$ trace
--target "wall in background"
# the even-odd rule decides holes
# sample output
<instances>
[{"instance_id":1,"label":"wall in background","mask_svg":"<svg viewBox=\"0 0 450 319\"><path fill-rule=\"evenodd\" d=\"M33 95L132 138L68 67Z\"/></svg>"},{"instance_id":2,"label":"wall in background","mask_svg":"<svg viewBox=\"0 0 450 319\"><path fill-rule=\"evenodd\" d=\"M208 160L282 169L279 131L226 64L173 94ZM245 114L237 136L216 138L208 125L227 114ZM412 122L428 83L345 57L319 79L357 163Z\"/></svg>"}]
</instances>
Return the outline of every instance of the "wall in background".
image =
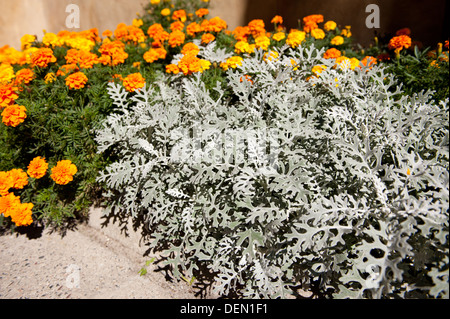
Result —
<instances>
[{"instance_id":1,"label":"wall in background","mask_svg":"<svg viewBox=\"0 0 450 319\"><path fill-rule=\"evenodd\" d=\"M319 13L324 15L326 20L333 20L342 26L351 25L353 36L356 42L366 45L372 41L375 30L365 27L365 20L368 15L365 11L366 6L373 3L379 5L381 13L381 27L377 32L384 34L392 33L401 28L408 27L412 30L414 40L418 40L427 45L435 45L437 41L448 39L449 21L448 13L449 7L447 0L412 0L406 1L384 0L323 0L319 1L303 0L211 0L210 17L218 16L227 21L230 31L239 25L244 25L253 19L260 18L265 20L267 29L271 29L270 21L275 14L282 15L288 28L298 27L298 20L307 15ZM0 7L2 11L0 18L0 47L7 45L20 49L20 38L25 34L35 34L42 40L43 28L49 32L56 32L66 29L65 22L67 15L65 11L67 4L79 4L81 15L81 30L97 27L100 33L106 29L114 30L119 22L130 24L137 14L142 12L142 6L149 0L0 0Z\"/></svg>"}]
</instances>

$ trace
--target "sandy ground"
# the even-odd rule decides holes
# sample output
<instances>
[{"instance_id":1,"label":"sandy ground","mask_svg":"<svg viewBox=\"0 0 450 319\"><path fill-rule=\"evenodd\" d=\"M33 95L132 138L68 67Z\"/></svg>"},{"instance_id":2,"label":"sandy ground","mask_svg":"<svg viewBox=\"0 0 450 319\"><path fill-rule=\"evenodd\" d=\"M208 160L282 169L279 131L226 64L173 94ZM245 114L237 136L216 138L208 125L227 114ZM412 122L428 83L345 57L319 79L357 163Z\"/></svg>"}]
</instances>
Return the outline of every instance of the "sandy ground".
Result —
<instances>
[{"instance_id":1,"label":"sandy ground","mask_svg":"<svg viewBox=\"0 0 450 319\"><path fill-rule=\"evenodd\" d=\"M145 299L188 299L197 298L194 289L183 281L169 280L165 271L155 264L146 265L146 261L150 260L153 256L144 256L147 247L140 243L140 234L127 227L128 235L123 234L123 224L110 222L107 226L102 225L105 221L102 217L102 209L92 209L89 222L85 224L77 226L75 230L69 231L63 236L56 232L45 230L35 238L26 234L0 235L0 299L16 299L20 298L43 299ZM142 276L138 273L144 266L148 272Z\"/></svg>"}]
</instances>

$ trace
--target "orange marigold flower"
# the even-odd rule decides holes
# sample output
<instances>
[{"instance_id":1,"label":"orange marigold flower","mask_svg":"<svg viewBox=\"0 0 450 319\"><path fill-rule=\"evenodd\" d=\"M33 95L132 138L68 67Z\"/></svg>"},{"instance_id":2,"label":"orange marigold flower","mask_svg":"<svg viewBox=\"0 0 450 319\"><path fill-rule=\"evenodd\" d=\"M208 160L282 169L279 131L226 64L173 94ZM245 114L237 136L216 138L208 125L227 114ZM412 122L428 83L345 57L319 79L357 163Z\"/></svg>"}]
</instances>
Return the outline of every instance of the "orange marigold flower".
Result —
<instances>
[{"instance_id":1,"label":"orange marigold flower","mask_svg":"<svg viewBox=\"0 0 450 319\"><path fill-rule=\"evenodd\" d=\"M57 165L51 169L51 174L50 176L55 182L56 183L60 185L65 185L72 181L73 179L73 174L74 176L77 172L77 168L75 164L74 164L69 160L64 160L57 162Z\"/></svg>"},{"instance_id":2,"label":"orange marigold flower","mask_svg":"<svg viewBox=\"0 0 450 319\"><path fill-rule=\"evenodd\" d=\"M38 179L42 178L45 174L48 168L48 164L45 160L45 158L37 157L36 157L29 163L27 172L29 176Z\"/></svg>"},{"instance_id":3,"label":"orange marigold flower","mask_svg":"<svg viewBox=\"0 0 450 319\"><path fill-rule=\"evenodd\" d=\"M202 27L196 22L193 22L188 25L187 25L186 29L186 33L190 36L194 37L197 33L199 33L203 31Z\"/></svg>"},{"instance_id":4,"label":"orange marigold flower","mask_svg":"<svg viewBox=\"0 0 450 319\"><path fill-rule=\"evenodd\" d=\"M326 59L333 59L337 58L341 56L341 51L338 50L334 48L330 48L324 53L323 57Z\"/></svg>"},{"instance_id":5,"label":"orange marigold flower","mask_svg":"<svg viewBox=\"0 0 450 319\"><path fill-rule=\"evenodd\" d=\"M22 203L15 205L10 211L10 213L11 221L15 223L16 226L26 226L30 225L33 221L32 216L32 209L34 205L31 203Z\"/></svg>"},{"instance_id":6,"label":"orange marigold flower","mask_svg":"<svg viewBox=\"0 0 450 319\"><path fill-rule=\"evenodd\" d=\"M310 32L315 29L318 28L318 23L322 23L324 20L324 19L323 15L319 15L315 14L316 15L310 15L303 18L304 27L303 28L305 32Z\"/></svg>"},{"instance_id":7,"label":"orange marigold flower","mask_svg":"<svg viewBox=\"0 0 450 319\"><path fill-rule=\"evenodd\" d=\"M69 75L66 79L66 85L71 89L80 89L84 88L88 80L87 76L84 73L80 72L76 72L76 73Z\"/></svg>"},{"instance_id":8,"label":"orange marigold flower","mask_svg":"<svg viewBox=\"0 0 450 319\"><path fill-rule=\"evenodd\" d=\"M362 65L368 67L372 68L373 65L377 64L377 59L375 57L369 56L365 56L361 61Z\"/></svg>"},{"instance_id":9,"label":"orange marigold flower","mask_svg":"<svg viewBox=\"0 0 450 319\"><path fill-rule=\"evenodd\" d=\"M198 9L195 13L197 16L201 18L202 17L208 14L209 14L209 10L205 8L202 8Z\"/></svg>"},{"instance_id":10,"label":"orange marigold flower","mask_svg":"<svg viewBox=\"0 0 450 319\"><path fill-rule=\"evenodd\" d=\"M65 76L68 74L73 72L74 71L78 71L79 69L77 65L73 63L72 64L68 64L60 66L60 67L56 73L56 76Z\"/></svg>"},{"instance_id":11,"label":"orange marigold flower","mask_svg":"<svg viewBox=\"0 0 450 319\"><path fill-rule=\"evenodd\" d=\"M186 44L185 44L182 49L181 52L183 55L190 54L197 55L199 52L200 51L199 47L195 44L191 42Z\"/></svg>"},{"instance_id":12,"label":"orange marigold flower","mask_svg":"<svg viewBox=\"0 0 450 319\"><path fill-rule=\"evenodd\" d=\"M186 11L182 9L181 10L177 10L173 12L172 17L173 20L179 20L184 23L187 20Z\"/></svg>"},{"instance_id":13,"label":"orange marigold flower","mask_svg":"<svg viewBox=\"0 0 450 319\"><path fill-rule=\"evenodd\" d=\"M168 64L166 67L166 73L170 73L177 74L181 71L180 70L178 66L174 64Z\"/></svg>"},{"instance_id":14,"label":"orange marigold flower","mask_svg":"<svg viewBox=\"0 0 450 319\"><path fill-rule=\"evenodd\" d=\"M205 32L219 32L226 29L227 28L227 24L225 21L218 17L215 17L209 20L204 20L201 25L201 26Z\"/></svg>"},{"instance_id":15,"label":"orange marigold flower","mask_svg":"<svg viewBox=\"0 0 450 319\"><path fill-rule=\"evenodd\" d=\"M2 121L6 126L15 127L24 122L25 118L27 117L26 112L27 111L25 107L26 106L18 105L9 105L8 104L1 114L2 116Z\"/></svg>"},{"instance_id":16,"label":"orange marigold flower","mask_svg":"<svg viewBox=\"0 0 450 319\"><path fill-rule=\"evenodd\" d=\"M125 88L128 92L133 92L137 89L139 89L143 88L145 84L145 80L140 73L134 73L129 75L123 79L123 84Z\"/></svg>"},{"instance_id":17,"label":"orange marigold flower","mask_svg":"<svg viewBox=\"0 0 450 319\"><path fill-rule=\"evenodd\" d=\"M150 37L154 38L157 34L165 31L161 24L157 23L153 24L148 28L147 33Z\"/></svg>"},{"instance_id":18,"label":"orange marigold flower","mask_svg":"<svg viewBox=\"0 0 450 319\"><path fill-rule=\"evenodd\" d=\"M30 83L34 78L35 74L34 74L33 70L26 68L24 69L22 69L16 72L15 82L13 82L17 85L25 84L25 85Z\"/></svg>"},{"instance_id":19,"label":"orange marigold flower","mask_svg":"<svg viewBox=\"0 0 450 319\"><path fill-rule=\"evenodd\" d=\"M103 37L108 38L113 36L113 32L111 30L107 29L108 30L105 30L102 34Z\"/></svg>"},{"instance_id":20,"label":"orange marigold flower","mask_svg":"<svg viewBox=\"0 0 450 319\"><path fill-rule=\"evenodd\" d=\"M13 183L12 180L11 176L9 172L0 171L0 196L5 196L9 193L9 189L12 188Z\"/></svg>"},{"instance_id":21,"label":"orange marigold flower","mask_svg":"<svg viewBox=\"0 0 450 319\"><path fill-rule=\"evenodd\" d=\"M211 63L208 61L200 59L194 55L195 51L187 54L182 57L178 63L178 69L184 73L184 75L188 75L197 72L202 72L207 69L209 69ZM167 68L166 71L167 73Z\"/></svg>"},{"instance_id":22,"label":"orange marigold flower","mask_svg":"<svg viewBox=\"0 0 450 319\"><path fill-rule=\"evenodd\" d=\"M9 84L3 85L0 84L0 109L5 107L13 103L18 97L17 93L14 90L13 86Z\"/></svg>"},{"instance_id":23,"label":"orange marigold flower","mask_svg":"<svg viewBox=\"0 0 450 319\"><path fill-rule=\"evenodd\" d=\"M275 15L271 21L271 23L278 24L283 24L283 18L281 16L277 15Z\"/></svg>"},{"instance_id":24,"label":"orange marigold flower","mask_svg":"<svg viewBox=\"0 0 450 319\"><path fill-rule=\"evenodd\" d=\"M312 14L314 15L310 15L303 18L303 22L306 23L311 21L317 23L317 24L320 23L324 22L324 19L323 15L319 14Z\"/></svg>"},{"instance_id":25,"label":"orange marigold flower","mask_svg":"<svg viewBox=\"0 0 450 319\"><path fill-rule=\"evenodd\" d=\"M184 29L185 25L180 21L176 21L172 23L171 22L170 29L172 32L178 30L178 31L182 31Z\"/></svg>"},{"instance_id":26,"label":"orange marigold flower","mask_svg":"<svg viewBox=\"0 0 450 319\"><path fill-rule=\"evenodd\" d=\"M406 35L401 35L392 38L389 43L388 48L392 50L393 49L400 51L401 50L405 48L406 49L407 49L411 46L412 42L410 37Z\"/></svg>"},{"instance_id":27,"label":"orange marigold flower","mask_svg":"<svg viewBox=\"0 0 450 319\"><path fill-rule=\"evenodd\" d=\"M32 66L37 66L43 68L47 67L49 63L53 63L57 61L56 57L53 54L53 50L49 48L40 48L31 55L31 58Z\"/></svg>"},{"instance_id":28,"label":"orange marigold flower","mask_svg":"<svg viewBox=\"0 0 450 319\"><path fill-rule=\"evenodd\" d=\"M127 43L133 42L135 44L144 42L145 40L145 36L144 32L140 28L133 25L127 26L127 25L123 23L119 23L115 31L114 30L114 34L117 39Z\"/></svg>"},{"instance_id":29,"label":"orange marigold flower","mask_svg":"<svg viewBox=\"0 0 450 319\"><path fill-rule=\"evenodd\" d=\"M235 29L232 33L233 35L237 41L247 41L248 37L250 34L250 30L248 26L242 27L243 26L239 26L235 28Z\"/></svg>"},{"instance_id":30,"label":"orange marigold flower","mask_svg":"<svg viewBox=\"0 0 450 319\"><path fill-rule=\"evenodd\" d=\"M25 172L21 169L13 169L8 172L10 177L11 188L18 189L23 189L27 184L28 186L28 176L26 172Z\"/></svg>"},{"instance_id":31,"label":"orange marigold flower","mask_svg":"<svg viewBox=\"0 0 450 319\"><path fill-rule=\"evenodd\" d=\"M67 53L65 58L67 63L70 64L77 64L81 67L79 68L89 69L93 67L93 65L99 63L97 55L91 52L86 50L82 50L70 49Z\"/></svg>"},{"instance_id":32,"label":"orange marigold flower","mask_svg":"<svg viewBox=\"0 0 450 319\"><path fill-rule=\"evenodd\" d=\"M167 54L167 51L163 48L152 48L144 54L144 60L149 63L152 63L159 59L165 59Z\"/></svg>"},{"instance_id":33,"label":"orange marigold flower","mask_svg":"<svg viewBox=\"0 0 450 319\"><path fill-rule=\"evenodd\" d=\"M254 19L248 23L248 27L249 33L255 37L260 35L265 34L265 25L263 20L261 19Z\"/></svg>"},{"instance_id":34,"label":"orange marigold flower","mask_svg":"<svg viewBox=\"0 0 450 319\"><path fill-rule=\"evenodd\" d=\"M212 34L210 33L206 33L202 35L201 39L201 43L203 44L207 44L215 40L215 36Z\"/></svg>"},{"instance_id":35,"label":"orange marigold flower","mask_svg":"<svg viewBox=\"0 0 450 319\"><path fill-rule=\"evenodd\" d=\"M122 42L118 40L106 43L103 43L99 49L99 51L103 56L99 58L99 62L105 65L110 65L115 66L124 62L128 57L128 53L125 52L125 44Z\"/></svg>"},{"instance_id":36,"label":"orange marigold flower","mask_svg":"<svg viewBox=\"0 0 450 319\"><path fill-rule=\"evenodd\" d=\"M11 214L12 209L16 206L20 204L20 197L14 195L14 193L8 193L0 197L0 214L4 214L4 217L9 217ZM0 180L0 184L1 186L1 182Z\"/></svg>"},{"instance_id":37,"label":"orange marigold flower","mask_svg":"<svg viewBox=\"0 0 450 319\"><path fill-rule=\"evenodd\" d=\"M179 46L183 44L185 40L185 34L181 31L177 31L170 32L168 42L169 44L172 48L175 47Z\"/></svg>"}]
</instances>

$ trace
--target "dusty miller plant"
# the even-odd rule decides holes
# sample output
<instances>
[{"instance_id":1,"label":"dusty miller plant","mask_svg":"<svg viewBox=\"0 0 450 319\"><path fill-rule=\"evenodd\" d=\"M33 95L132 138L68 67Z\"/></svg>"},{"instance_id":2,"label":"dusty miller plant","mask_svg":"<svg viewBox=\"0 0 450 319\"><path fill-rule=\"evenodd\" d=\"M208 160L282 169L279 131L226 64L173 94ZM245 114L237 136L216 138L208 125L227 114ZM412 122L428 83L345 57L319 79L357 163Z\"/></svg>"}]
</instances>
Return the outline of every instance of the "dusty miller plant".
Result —
<instances>
[{"instance_id":1,"label":"dusty miller plant","mask_svg":"<svg viewBox=\"0 0 450 319\"><path fill-rule=\"evenodd\" d=\"M448 298L448 145L448 99L437 105L431 102L429 93L405 96L393 77L381 67L349 69L345 65L335 68L332 61L322 59L323 51L313 47L293 49L285 47L280 50L278 58L267 59L262 51L244 60L243 65L226 73L228 86L206 90L200 74L175 79L162 75L159 81L130 96L120 85L110 83L109 92L117 111L106 119L96 138L100 152L113 149L121 158L106 168L99 179L110 189L109 207L144 219L152 233L151 248L162 251L175 276L193 276L203 265L216 277L215 290L223 296L237 291L247 298L283 298L300 288L307 290L315 287L322 296L338 298L406 298L411 297ZM326 66L317 77L310 72L314 65Z\"/></svg>"}]
</instances>

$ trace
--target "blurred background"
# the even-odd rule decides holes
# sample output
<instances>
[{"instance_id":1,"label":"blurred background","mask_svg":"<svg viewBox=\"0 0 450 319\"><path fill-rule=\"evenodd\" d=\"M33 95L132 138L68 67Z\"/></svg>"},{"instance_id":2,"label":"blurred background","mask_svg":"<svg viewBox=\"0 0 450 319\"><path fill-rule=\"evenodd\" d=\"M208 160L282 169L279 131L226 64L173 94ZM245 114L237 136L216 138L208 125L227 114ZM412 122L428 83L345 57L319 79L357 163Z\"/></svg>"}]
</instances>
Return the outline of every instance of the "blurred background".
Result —
<instances>
[{"instance_id":1,"label":"blurred background","mask_svg":"<svg viewBox=\"0 0 450 319\"><path fill-rule=\"evenodd\" d=\"M426 46L435 46L437 42L442 41L449 38L449 0L411 0L407 1L385 0L323 0L319 1L303 0L210 0L210 18L218 16L227 21L229 30L233 30L236 26L245 25L250 21L257 18L265 20L267 30L272 30L271 20L275 14L283 16L287 29L299 27L298 21L309 14L323 14L326 20L332 20L341 26L350 25L355 42L365 46L371 44L375 34L389 36L393 34L399 29L406 27L411 28L413 40L421 42ZM100 33L107 29L114 30L119 22L123 22L130 25L137 13L143 13L143 6L150 0L0 0L0 7L2 11L0 18L0 47L7 45L20 49L20 38L25 34L37 35L40 41L43 35L42 29L55 33L66 29L65 22L68 15L65 11L68 4L77 4L80 9L80 31L96 27ZM368 4L377 4L380 9L380 29L368 29L365 24L366 19L369 14L365 11Z\"/></svg>"}]
</instances>

